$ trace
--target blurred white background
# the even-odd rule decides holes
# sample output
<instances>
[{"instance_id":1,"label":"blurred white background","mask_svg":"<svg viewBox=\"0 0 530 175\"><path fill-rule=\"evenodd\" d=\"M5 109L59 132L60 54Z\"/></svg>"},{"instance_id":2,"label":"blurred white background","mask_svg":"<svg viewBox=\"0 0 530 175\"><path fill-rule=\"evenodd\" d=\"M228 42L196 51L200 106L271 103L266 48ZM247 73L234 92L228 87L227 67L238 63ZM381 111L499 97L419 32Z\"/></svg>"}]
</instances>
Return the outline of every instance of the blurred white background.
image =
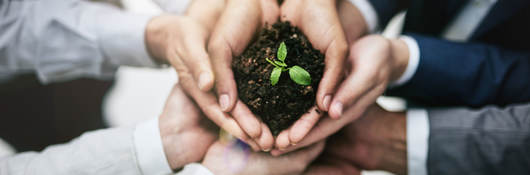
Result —
<instances>
[{"instance_id":1,"label":"blurred white background","mask_svg":"<svg viewBox=\"0 0 530 175\"><path fill-rule=\"evenodd\" d=\"M104 115L106 120L110 126L130 125L153 117L158 117L163 108L164 102L172 87L178 81L177 76L175 71L171 68L159 69L135 68L131 67L122 67L117 71L115 84L106 96L103 106ZM158 14L162 11L149 0L122 0L123 8L134 13L149 14ZM384 31L383 34L388 37L394 37L399 35L401 27L403 23L404 15L402 12L394 18ZM381 97L376 101L388 110L397 111L405 108L405 103L401 99L386 97ZM0 139L0 157L8 155L14 154L15 150L6 143ZM378 171L364 171L363 175L384 175L389 173Z\"/></svg>"}]
</instances>

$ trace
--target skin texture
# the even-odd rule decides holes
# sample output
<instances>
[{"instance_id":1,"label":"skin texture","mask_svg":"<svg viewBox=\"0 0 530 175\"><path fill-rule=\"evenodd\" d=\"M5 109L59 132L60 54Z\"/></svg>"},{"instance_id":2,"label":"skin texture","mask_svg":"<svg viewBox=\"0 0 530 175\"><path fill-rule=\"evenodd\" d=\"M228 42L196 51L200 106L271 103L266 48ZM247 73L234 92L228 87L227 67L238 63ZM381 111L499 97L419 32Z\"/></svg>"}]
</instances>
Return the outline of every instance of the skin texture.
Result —
<instances>
[{"instance_id":1,"label":"skin texture","mask_svg":"<svg viewBox=\"0 0 530 175\"><path fill-rule=\"evenodd\" d=\"M233 142L216 142L211 146L202 163L206 167L213 173L217 175L251 174L256 175L282 175L301 174L317 156L321 153L324 148L324 142L320 142L308 147L285 155L280 157L273 157L268 154L256 152L249 153L247 161L244 160L245 152L241 150L241 147L229 147ZM240 169L234 168L226 163L234 163L239 160L246 162ZM229 155L230 159L225 158Z\"/></svg>"},{"instance_id":2,"label":"skin texture","mask_svg":"<svg viewBox=\"0 0 530 175\"><path fill-rule=\"evenodd\" d=\"M216 82L217 95L227 89L231 92L235 92L235 85L231 71L223 68L228 68L233 54L240 54L250 40L255 31L263 24L266 19L278 18L272 15L275 7L279 15L279 9L273 0L261 1L229 0L225 1L209 0L201 1L195 1L189 6L185 16L162 15L154 18L148 23L146 30L146 44L149 52L157 61L169 63L175 68L179 76L179 82L186 93L190 95L209 119L231 134L249 144L255 150L271 150L274 142L272 135L266 125L253 115L245 105L237 100L237 93L230 93L230 106L217 104L218 99L216 94L210 91ZM269 15L262 15L262 8L268 8Z\"/></svg>"},{"instance_id":3,"label":"skin texture","mask_svg":"<svg viewBox=\"0 0 530 175\"><path fill-rule=\"evenodd\" d=\"M359 39L350 49L350 54L347 61L349 67L346 71L348 72L346 79L340 85L332 104L338 101L343 103L345 110L339 112L341 117L326 117L319 120L319 121L302 140L295 145L288 146L281 149L276 149L271 152L274 156L282 153L291 151L319 141L331 135L350 123L359 118L365 111L386 88L389 82L402 74L408 62L408 49L402 40L389 40L377 35L370 35ZM288 136L280 134L276 141L276 145L282 144L289 141ZM328 115L339 115L334 113L333 107ZM402 58L395 58L394 56L404 57Z\"/></svg>"},{"instance_id":4,"label":"skin texture","mask_svg":"<svg viewBox=\"0 0 530 175\"><path fill-rule=\"evenodd\" d=\"M237 123L239 128L232 128L226 129L229 133L234 134L231 130L242 130L241 135L245 134L248 139L242 139L251 145L258 145L258 149L267 151L272 149L274 142L271 132L265 124L259 120L259 118L252 114L246 105L237 99L237 89L231 68L232 57L241 54L246 47L250 42L256 32L267 23L270 24L278 19L279 13L279 8L276 0L228 0L226 7L219 19L209 41L208 52L211 58L215 75L215 91L219 102L218 105L223 112L230 112ZM234 135L241 139L242 137Z\"/></svg>"},{"instance_id":5,"label":"skin texture","mask_svg":"<svg viewBox=\"0 0 530 175\"><path fill-rule=\"evenodd\" d=\"M335 135L328 139L327 146L323 155L329 162L322 164L316 164L311 166L308 170L308 174L317 174L313 172L323 171L323 169L330 170L339 174L355 174L355 170L361 169L374 170L376 169L389 171L398 174L404 174L407 172L406 131L406 117L404 112L388 112L376 105L372 105L363 116L356 121L348 125Z\"/></svg>"},{"instance_id":6,"label":"skin texture","mask_svg":"<svg viewBox=\"0 0 530 175\"><path fill-rule=\"evenodd\" d=\"M217 136L216 131L219 130L213 123L203 116L197 107L177 84L172 90L167 100L163 111L159 119L159 125L164 151L165 153L171 168L176 169L189 163L201 160L204 156L210 145L213 144Z\"/></svg>"},{"instance_id":7,"label":"skin texture","mask_svg":"<svg viewBox=\"0 0 530 175\"><path fill-rule=\"evenodd\" d=\"M313 1L287 0L282 7L282 20L290 20L306 34L314 46L326 55L326 67L324 75L319 87L316 100L318 108L323 111L328 111L332 99L339 82L343 79L344 59L348 53L347 44L351 43L366 32L366 24L358 9L357 9L349 2L344 0L330 1ZM299 143L305 138L320 119L321 115L303 115L292 127L280 134L276 141L276 148L285 149L290 145Z\"/></svg>"}]
</instances>

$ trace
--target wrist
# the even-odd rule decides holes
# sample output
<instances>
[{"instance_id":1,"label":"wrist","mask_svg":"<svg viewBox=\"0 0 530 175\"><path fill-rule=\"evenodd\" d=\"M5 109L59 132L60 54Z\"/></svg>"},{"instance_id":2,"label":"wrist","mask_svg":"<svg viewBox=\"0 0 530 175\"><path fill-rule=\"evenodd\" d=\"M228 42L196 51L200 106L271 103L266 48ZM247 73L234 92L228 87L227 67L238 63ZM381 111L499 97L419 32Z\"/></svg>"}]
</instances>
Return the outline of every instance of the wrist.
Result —
<instances>
[{"instance_id":1,"label":"wrist","mask_svg":"<svg viewBox=\"0 0 530 175\"><path fill-rule=\"evenodd\" d=\"M193 154L191 150L195 150L192 148L187 148L188 143L187 145L183 140L181 136L182 132L180 127L175 127L174 125L168 124L170 122L164 122L163 120L159 120L160 135L161 137L163 149L171 169L174 170L178 169L191 162L189 157Z\"/></svg>"},{"instance_id":2,"label":"wrist","mask_svg":"<svg viewBox=\"0 0 530 175\"><path fill-rule=\"evenodd\" d=\"M337 8L338 14L348 42L350 44L354 43L358 38L368 33L369 29L368 24L366 20L358 7L357 7L349 1L344 0L336 3L340 3Z\"/></svg>"},{"instance_id":3,"label":"wrist","mask_svg":"<svg viewBox=\"0 0 530 175\"><path fill-rule=\"evenodd\" d=\"M393 63L392 73L390 77L390 82L394 82L400 78L404 73L407 68L407 67L409 60L409 50L407 45L404 40L398 39L392 39L390 40L391 46L391 56L393 60L394 65Z\"/></svg>"},{"instance_id":4,"label":"wrist","mask_svg":"<svg viewBox=\"0 0 530 175\"><path fill-rule=\"evenodd\" d=\"M168 34L166 28L167 24L173 22L176 16L166 15L161 15L153 18L149 21L146 27L145 35L145 39L146 45L148 52L153 60L160 63L167 63L166 54L166 50Z\"/></svg>"}]
</instances>

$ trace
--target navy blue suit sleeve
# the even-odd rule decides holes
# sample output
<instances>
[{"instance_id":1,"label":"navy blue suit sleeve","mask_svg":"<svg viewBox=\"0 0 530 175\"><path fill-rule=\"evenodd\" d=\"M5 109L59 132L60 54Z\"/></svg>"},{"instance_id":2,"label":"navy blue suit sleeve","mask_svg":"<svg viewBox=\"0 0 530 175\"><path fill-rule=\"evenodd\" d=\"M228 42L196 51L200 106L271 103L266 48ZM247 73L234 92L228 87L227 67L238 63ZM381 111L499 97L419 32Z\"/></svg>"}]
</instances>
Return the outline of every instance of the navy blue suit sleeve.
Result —
<instances>
[{"instance_id":1,"label":"navy blue suit sleeve","mask_svg":"<svg viewBox=\"0 0 530 175\"><path fill-rule=\"evenodd\" d=\"M394 16L400 11L405 9L405 6L403 2L399 0L369 0L369 1L373 7L377 14L379 22L378 25L381 26L386 26L393 16Z\"/></svg>"},{"instance_id":2,"label":"navy blue suit sleeve","mask_svg":"<svg viewBox=\"0 0 530 175\"><path fill-rule=\"evenodd\" d=\"M429 105L463 105L477 107L491 104L504 106L505 104L528 102L530 101L530 51L516 51L479 43L458 43L424 36L415 34L407 34L415 39L418 43L420 51L420 59L418 68L411 80L402 86L391 89L387 91L387 95L403 97L413 101Z\"/></svg>"}]
</instances>

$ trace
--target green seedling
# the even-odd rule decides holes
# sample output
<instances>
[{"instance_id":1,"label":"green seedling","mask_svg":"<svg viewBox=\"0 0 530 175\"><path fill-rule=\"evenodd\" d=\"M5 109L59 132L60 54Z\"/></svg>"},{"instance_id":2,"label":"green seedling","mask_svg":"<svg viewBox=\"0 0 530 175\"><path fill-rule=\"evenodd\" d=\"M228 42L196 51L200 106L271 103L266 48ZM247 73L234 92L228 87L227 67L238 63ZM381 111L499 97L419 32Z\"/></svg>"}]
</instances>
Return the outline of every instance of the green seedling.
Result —
<instances>
[{"instance_id":1,"label":"green seedling","mask_svg":"<svg viewBox=\"0 0 530 175\"><path fill-rule=\"evenodd\" d=\"M311 81L311 79L310 75L306 70L301 67L297 65L288 68L288 66L285 62L285 61L287 54L287 50L286 46L284 42L282 42L279 47L277 53L277 60L272 61L268 58L265 59L271 64L275 66L275 67L272 72L270 77L271 83L273 86L277 84L281 75L281 73L285 71L289 71L290 78L296 83L300 85L310 85Z\"/></svg>"}]
</instances>

